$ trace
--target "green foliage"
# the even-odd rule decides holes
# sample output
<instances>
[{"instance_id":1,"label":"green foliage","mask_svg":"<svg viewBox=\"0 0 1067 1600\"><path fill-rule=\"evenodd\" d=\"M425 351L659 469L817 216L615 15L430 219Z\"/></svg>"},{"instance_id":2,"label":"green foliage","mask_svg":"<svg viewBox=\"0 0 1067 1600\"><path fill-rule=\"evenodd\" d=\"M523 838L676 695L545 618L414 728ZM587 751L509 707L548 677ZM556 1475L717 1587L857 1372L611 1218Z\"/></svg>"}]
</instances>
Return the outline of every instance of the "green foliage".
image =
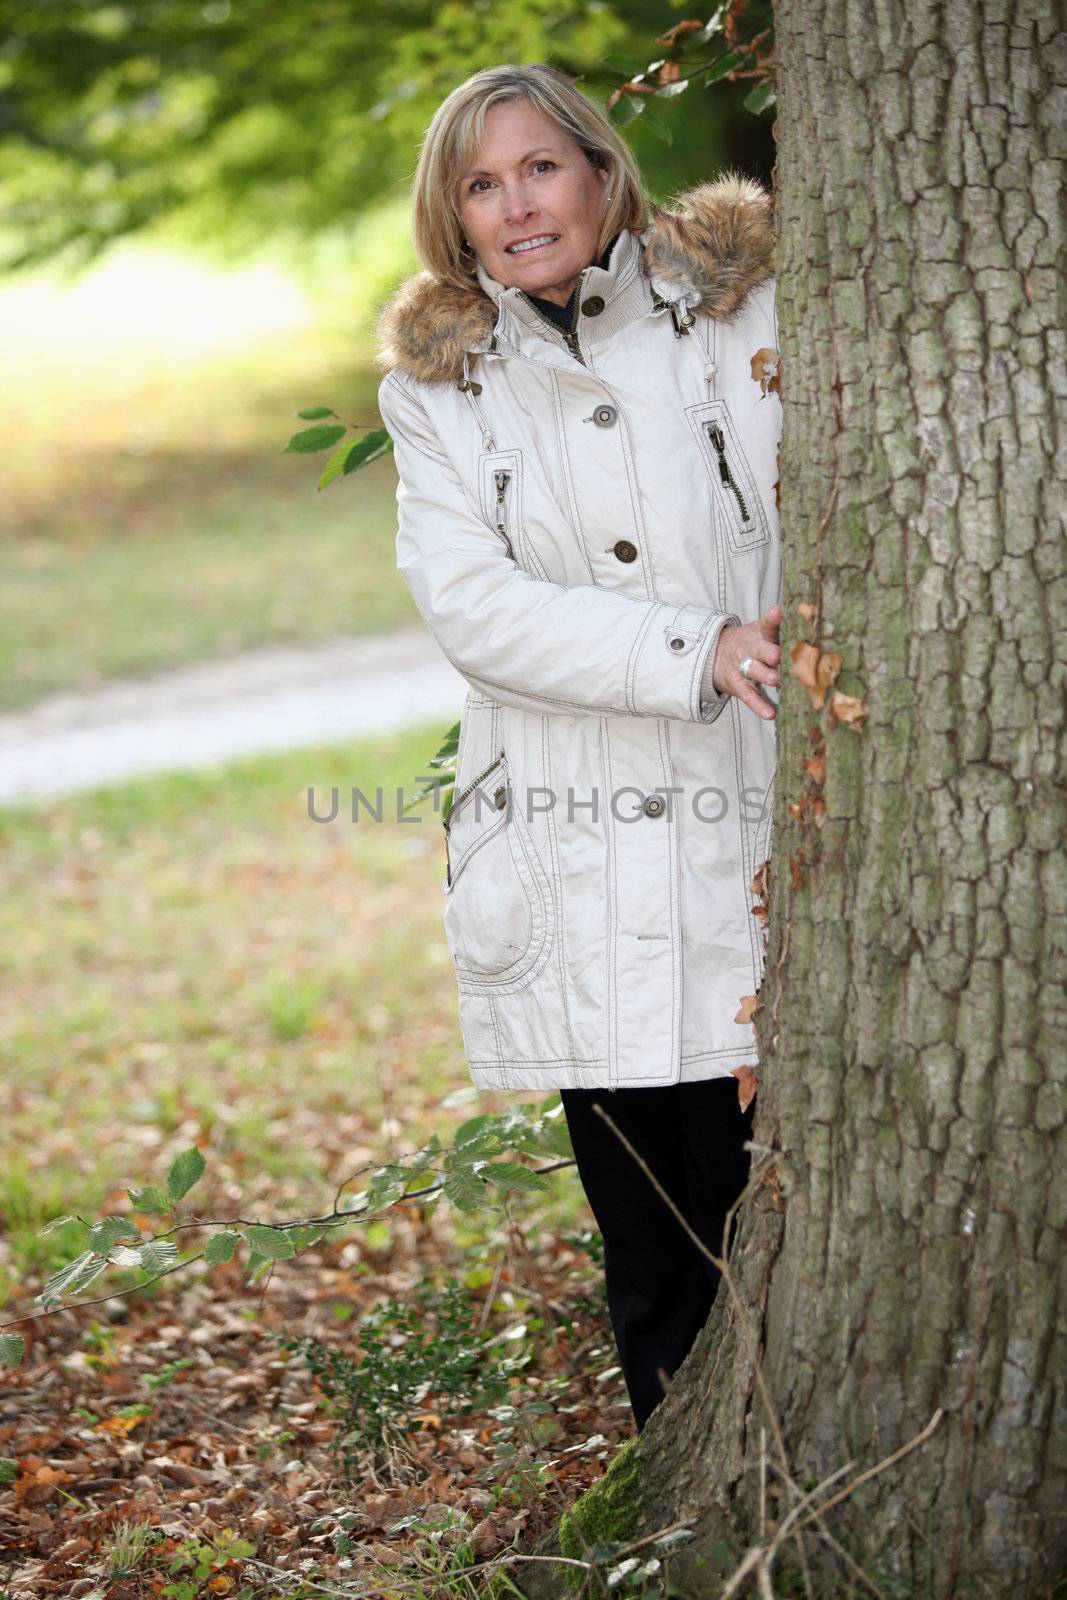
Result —
<instances>
[{"instance_id":1,"label":"green foliage","mask_svg":"<svg viewBox=\"0 0 1067 1600\"><path fill-rule=\"evenodd\" d=\"M24 1355L25 1341L22 1335L7 1333L0 1333L0 1367L8 1366L13 1367L20 1365Z\"/></svg>"},{"instance_id":2,"label":"green foliage","mask_svg":"<svg viewBox=\"0 0 1067 1600\"><path fill-rule=\"evenodd\" d=\"M321 424L296 432L289 440L282 453L314 454L337 445L318 481L320 491L336 480L374 462L393 449L392 438L384 428L372 429L356 439L345 437L348 429L359 425L339 421L333 424ZM336 416L335 412L326 407L309 407L297 413L302 418Z\"/></svg>"},{"instance_id":3,"label":"green foliage","mask_svg":"<svg viewBox=\"0 0 1067 1600\"><path fill-rule=\"evenodd\" d=\"M721 149L722 107L687 91L738 73L754 78L769 71L769 42L752 47L769 26L770 0L754 0L745 10L719 5L705 24L681 22L664 35L662 9L638 0L616 0L590 8L583 0L503 0L470 8L453 0L413 0L402 10L378 2L329 9L309 29L299 0L243 0L242 6L190 7L177 0L157 0L151 7L101 7L96 0L70 0L61 7L24 7L12 17L0 89L5 146L0 152L0 199L6 219L4 267L26 265L62 253L74 261L90 260L112 240L173 217L193 236L241 250L286 235L293 241L343 227L355 213L387 197L410 176L412 154L441 98L476 69L500 62L548 61L575 77L593 98L615 94L608 111L620 126L647 127L652 139L651 176L668 188L691 177L691 152ZM620 94L620 79L639 88Z\"/></svg>"},{"instance_id":4,"label":"green foliage","mask_svg":"<svg viewBox=\"0 0 1067 1600\"><path fill-rule=\"evenodd\" d=\"M452 804L461 723L457 721L447 732L441 745L429 761L430 768L441 768L441 776L432 779L404 804L403 810L405 814L428 797L441 793L444 797L441 809L442 818L447 818Z\"/></svg>"},{"instance_id":5,"label":"green foliage","mask_svg":"<svg viewBox=\"0 0 1067 1600\"><path fill-rule=\"evenodd\" d=\"M164 1539L163 1531L146 1521L132 1520L120 1524L105 1537L102 1547L103 1562L108 1581L114 1583L133 1577L153 1547Z\"/></svg>"},{"instance_id":6,"label":"green foliage","mask_svg":"<svg viewBox=\"0 0 1067 1600\"><path fill-rule=\"evenodd\" d=\"M383 1462L391 1441L421 1427L419 1412L437 1409L464 1414L498 1405L508 1394L508 1375L523 1363L521 1356L504 1359L496 1353L494 1336L477 1327L479 1307L465 1287L453 1283L441 1288L431 1284L417 1288L411 1302L387 1303L367 1314L358 1325L359 1360L310 1336L298 1338L278 1336L278 1344L303 1359L341 1420L342 1428L335 1444L349 1466L358 1450L369 1446Z\"/></svg>"},{"instance_id":7,"label":"green foliage","mask_svg":"<svg viewBox=\"0 0 1067 1600\"><path fill-rule=\"evenodd\" d=\"M189 1578L164 1586L161 1592L173 1600L195 1600L201 1592L201 1586L221 1570L232 1564L240 1565L243 1560L256 1554L256 1546L237 1537L233 1529L224 1527L213 1544L189 1538L170 1560L169 1573L189 1572Z\"/></svg>"},{"instance_id":8,"label":"green foliage","mask_svg":"<svg viewBox=\"0 0 1067 1600\"><path fill-rule=\"evenodd\" d=\"M425 1206L444 1195L462 1212L500 1203L505 1195L545 1189L547 1180L536 1170L516 1160L495 1158L521 1155L573 1159L559 1095L552 1094L535 1111L520 1103L501 1115L480 1115L461 1124L452 1146L446 1148L436 1133L407 1160L384 1163L372 1176L366 1190L345 1197L330 1217L289 1223L243 1223L237 1227L218 1226L208 1239L201 1256L211 1265L233 1261L241 1242L248 1246L248 1283L254 1283L278 1260L294 1258L318 1242L329 1228L354 1220L363 1224L401 1201L417 1195ZM84 1290L111 1266L138 1269L146 1281L199 1259L201 1252L182 1259L176 1244L166 1237L146 1237L129 1215L107 1216L92 1225L67 1216L50 1223L44 1232L75 1221L88 1233L89 1248L58 1268L47 1280L37 1299L47 1310ZM166 1187L131 1188L126 1191L135 1212L167 1216L204 1174L207 1160L195 1146L179 1154L169 1170ZM24 1354L23 1338L0 1328L0 1366L21 1364Z\"/></svg>"},{"instance_id":9,"label":"green foliage","mask_svg":"<svg viewBox=\"0 0 1067 1600\"><path fill-rule=\"evenodd\" d=\"M206 1161L202 1152L195 1146L181 1153L175 1160L168 1175L167 1186L169 1200L172 1206L177 1204L202 1176L206 1168Z\"/></svg>"}]
</instances>

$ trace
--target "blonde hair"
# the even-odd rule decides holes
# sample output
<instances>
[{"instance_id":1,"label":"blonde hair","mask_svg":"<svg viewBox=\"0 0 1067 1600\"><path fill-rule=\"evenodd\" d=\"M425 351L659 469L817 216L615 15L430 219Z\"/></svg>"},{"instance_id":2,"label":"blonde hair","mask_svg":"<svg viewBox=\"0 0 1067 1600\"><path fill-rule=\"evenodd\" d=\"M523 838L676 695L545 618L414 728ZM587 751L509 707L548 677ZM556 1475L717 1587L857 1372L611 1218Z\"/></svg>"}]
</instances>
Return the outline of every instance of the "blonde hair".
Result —
<instances>
[{"instance_id":1,"label":"blonde hair","mask_svg":"<svg viewBox=\"0 0 1067 1600\"><path fill-rule=\"evenodd\" d=\"M477 273L473 252L466 248L457 206L459 177L472 164L482 139L486 114L491 106L521 99L529 101L582 149L594 168L607 170L606 201L593 258L597 260L613 237L624 228L640 234L649 226L649 206L643 194L639 170L633 154L599 107L585 97L568 76L546 64L519 66L507 64L478 71L452 91L437 109L424 135L413 183L412 230L416 252L423 265L439 279L468 290Z\"/></svg>"}]
</instances>

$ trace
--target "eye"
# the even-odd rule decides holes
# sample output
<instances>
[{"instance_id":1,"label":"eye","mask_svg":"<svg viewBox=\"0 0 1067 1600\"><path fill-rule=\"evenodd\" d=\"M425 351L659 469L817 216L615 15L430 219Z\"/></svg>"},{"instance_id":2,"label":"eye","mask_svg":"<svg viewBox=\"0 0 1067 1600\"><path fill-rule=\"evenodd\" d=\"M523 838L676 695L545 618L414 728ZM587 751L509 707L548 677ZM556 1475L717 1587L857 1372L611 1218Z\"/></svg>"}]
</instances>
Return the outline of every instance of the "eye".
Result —
<instances>
[{"instance_id":1,"label":"eye","mask_svg":"<svg viewBox=\"0 0 1067 1600\"><path fill-rule=\"evenodd\" d=\"M549 158L540 158L535 164L535 166L544 166L555 167L556 163Z\"/></svg>"},{"instance_id":2,"label":"eye","mask_svg":"<svg viewBox=\"0 0 1067 1600\"><path fill-rule=\"evenodd\" d=\"M481 178L473 181L469 187L469 192L474 193L478 192L477 184L489 181Z\"/></svg>"}]
</instances>

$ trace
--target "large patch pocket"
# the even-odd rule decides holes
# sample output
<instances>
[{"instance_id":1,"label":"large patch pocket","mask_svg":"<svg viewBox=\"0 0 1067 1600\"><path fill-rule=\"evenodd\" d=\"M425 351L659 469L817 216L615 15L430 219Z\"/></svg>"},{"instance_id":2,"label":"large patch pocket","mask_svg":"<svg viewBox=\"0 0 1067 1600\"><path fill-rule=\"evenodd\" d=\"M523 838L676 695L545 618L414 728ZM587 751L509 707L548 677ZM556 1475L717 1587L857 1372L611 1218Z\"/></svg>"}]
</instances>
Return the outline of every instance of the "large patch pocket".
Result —
<instances>
[{"instance_id":1,"label":"large patch pocket","mask_svg":"<svg viewBox=\"0 0 1067 1600\"><path fill-rule=\"evenodd\" d=\"M523 502L524 490L522 456L520 451L494 451L480 457L480 497L483 516L501 540L509 555L528 573L539 578L547 578L547 572L533 548L527 534Z\"/></svg>"},{"instance_id":2,"label":"large patch pocket","mask_svg":"<svg viewBox=\"0 0 1067 1600\"><path fill-rule=\"evenodd\" d=\"M771 535L766 513L752 471L725 401L717 400L685 408L709 471L721 526L725 527L733 553L743 553L769 544Z\"/></svg>"},{"instance_id":3,"label":"large patch pocket","mask_svg":"<svg viewBox=\"0 0 1067 1600\"><path fill-rule=\"evenodd\" d=\"M444 919L446 940L461 989L480 993L513 991L532 982L548 959L553 929L552 892L523 816L514 799L508 759L504 750L458 794L445 822L447 857Z\"/></svg>"}]
</instances>

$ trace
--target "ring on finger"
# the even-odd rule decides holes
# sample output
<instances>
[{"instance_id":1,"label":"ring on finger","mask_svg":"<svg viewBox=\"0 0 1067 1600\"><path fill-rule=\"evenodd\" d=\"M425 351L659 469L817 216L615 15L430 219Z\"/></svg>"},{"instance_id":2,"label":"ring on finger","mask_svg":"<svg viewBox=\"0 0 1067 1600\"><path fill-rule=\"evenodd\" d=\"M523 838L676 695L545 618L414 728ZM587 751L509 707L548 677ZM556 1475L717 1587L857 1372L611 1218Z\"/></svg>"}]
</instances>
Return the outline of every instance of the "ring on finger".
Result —
<instances>
[{"instance_id":1,"label":"ring on finger","mask_svg":"<svg viewBox=\"0 0 1067 1600\"><path fill-rule=\"evenodd\" d=\"M741 661L738 671L741 676L749 681L753 681L750 670L754 663L754 658L748 656Z\"/></svg>"}]
</instances>

